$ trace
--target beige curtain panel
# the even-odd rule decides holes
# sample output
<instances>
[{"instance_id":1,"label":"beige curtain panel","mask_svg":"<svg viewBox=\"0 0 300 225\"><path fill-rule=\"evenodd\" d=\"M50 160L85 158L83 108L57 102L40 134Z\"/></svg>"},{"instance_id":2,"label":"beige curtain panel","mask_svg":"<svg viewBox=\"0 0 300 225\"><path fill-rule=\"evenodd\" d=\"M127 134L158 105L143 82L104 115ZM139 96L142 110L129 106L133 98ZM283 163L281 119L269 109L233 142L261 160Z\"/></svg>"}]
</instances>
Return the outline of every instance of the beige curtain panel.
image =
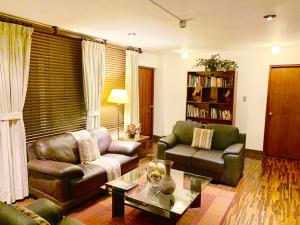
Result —
<instances>
[{"instance_id":1,"label":"beige curtain panel","mask_svg":"<svg viewBox=\"0 0 300 225\"><path fill-rule=\"evenodd\" d=\"M105 68L105 45L89 41L83 41L82 44L83 80L84 98L87 111L87 121L86 125L87 129L92 129L100 127L100 111L103 88Z\"/></svg>"},{"instance_id":2,"label":"beige curtain panel","mask_svg":"<svg viewBox=\"0 0 300 225\"><path fill-rule=\"evenodd\" d=\"M127 125L131 123L139 124L139 91L138 70L138 52L127 50L126 53L126 67L125 84L125 88L127 91L129 99L129 103L125 104L124 113L124 127L125 131L127 129Z\"/></svg>"},{"instance_id":3,"label":"beige curtain panel","mask_svg":"<svg viewBox=\"0 0 300 225\"><path fill-rule=\"evenodd\" d=\"M31 44L31 39L33 28L26 27L19 25L0 22L0 200L9 203L11 203L28 195L28 181L27 168L26 145L26 140L25 131L22 113L26 95L29 72L29 68Z\"/></svg>"}]
</instances>

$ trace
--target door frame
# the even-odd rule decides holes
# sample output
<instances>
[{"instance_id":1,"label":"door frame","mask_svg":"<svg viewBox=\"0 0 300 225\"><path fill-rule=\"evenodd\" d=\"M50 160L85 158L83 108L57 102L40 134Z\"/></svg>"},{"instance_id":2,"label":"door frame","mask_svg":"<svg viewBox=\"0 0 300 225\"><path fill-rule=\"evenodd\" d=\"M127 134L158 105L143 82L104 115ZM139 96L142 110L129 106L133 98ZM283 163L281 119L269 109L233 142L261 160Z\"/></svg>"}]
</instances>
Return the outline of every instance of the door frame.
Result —
<instances>
[{"instance_id":1,"label":"door frame","mask_svg":"<svg viewBox=\"0 0 300 225\"><path fill-rule=\"evenodd\" d=\"M138 66L138 69L147 69L152 70L153 77L152 80L152 90L151 90L153 94L151 97L153 99L151 99L153 104L152 113L152 137L149 138L153 138L154 134L154 103L155 105L154 100L154 94L155 76L154 78L155 74L155 68L151 67L143 66Z\"/></svg>"},{"instance_id":2,"label":"door frame","mask_svg":"<svg viewBox=\"0 0 300 225\"><path fill-rule=\"evenodd\" d=\"M270 65L269 68L268 84L267 99L266 104L265 121L264 137L263 150L264 154L268 156L269 155L267 149L267 135L269 132L269 125L268 114L270 107L269 105L270 101L270 87L271 73L272 69L277 68L285 68L296 67L300 67L300 64L282 64L278 65Z\"/></svg>"}]
</instances>

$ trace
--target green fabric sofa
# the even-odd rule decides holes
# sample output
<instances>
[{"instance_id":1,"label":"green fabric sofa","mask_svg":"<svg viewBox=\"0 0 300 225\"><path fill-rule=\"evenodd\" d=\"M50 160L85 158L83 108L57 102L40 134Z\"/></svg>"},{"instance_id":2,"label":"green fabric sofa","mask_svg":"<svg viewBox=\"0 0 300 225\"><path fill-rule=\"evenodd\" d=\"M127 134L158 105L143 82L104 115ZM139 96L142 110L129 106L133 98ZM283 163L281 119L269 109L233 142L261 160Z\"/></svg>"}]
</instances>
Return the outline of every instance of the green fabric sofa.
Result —
<instances>
[{"instance_id":1,"label":"green fabric sofa","mask_svg":"<svg viewBox=\"0 0 300 225\"><path fill-rule=\"evenodd\" d=\"M42 217L52 225L85 225L78 221L72 219L68 217L64 217L63 214L62 208L49 200L45 199L38 199L24 206L26 208ZM10 205L0 202L0 224L3 225L38 225L38 223L30 217L23 213L19 211Z\"/></svg>"},{"instance_id":2,"label":"green fabric sofa","mask_svg":"<svg viewBox=\"0 0 300 225\"><path fill-rule=\"evenodd\" d=\"M238 128L229 125L211 124L207 124L207 125L196 122L182 121L177 121L173 129L172 134L162 138L158 141L157 150L157 159L165 159L172 160L174 163L172 168L210 177L216 182L217 182L232 186L236 186L243 172L244 166L244 149L247 135L239 133ZM214 130L211 149L210 151L191 147L193 136L193 127L205 128Z\"/></svg>"}]
</instances>

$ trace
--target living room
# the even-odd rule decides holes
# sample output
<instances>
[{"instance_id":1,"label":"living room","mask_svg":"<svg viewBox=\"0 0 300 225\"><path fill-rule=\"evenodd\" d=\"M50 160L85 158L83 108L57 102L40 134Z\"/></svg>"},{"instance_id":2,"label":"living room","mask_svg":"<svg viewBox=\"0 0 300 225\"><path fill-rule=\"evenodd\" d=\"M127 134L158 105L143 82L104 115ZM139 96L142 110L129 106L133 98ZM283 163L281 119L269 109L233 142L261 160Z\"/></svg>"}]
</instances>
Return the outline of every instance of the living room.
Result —
<instances>
[{"instance_id":1,"label":"living room","mask_svg":"<svg viewBox=\"0 0 300 225\"><path fill-rule=\"evenodd\" d=\"M0 0L0 69L0 141L0 224L169 224L300 224L300 179L299 128L300 30L298 25L300 5L298 0L282 1L273 0L242 2L235 0L213 3L209 1L134 0L90 1L46 1L24 0L16 2ZM166 190L162 182L171 177L172 183ZM86 164L83 157L94 158Z\"/></svg>"}]
</instances>

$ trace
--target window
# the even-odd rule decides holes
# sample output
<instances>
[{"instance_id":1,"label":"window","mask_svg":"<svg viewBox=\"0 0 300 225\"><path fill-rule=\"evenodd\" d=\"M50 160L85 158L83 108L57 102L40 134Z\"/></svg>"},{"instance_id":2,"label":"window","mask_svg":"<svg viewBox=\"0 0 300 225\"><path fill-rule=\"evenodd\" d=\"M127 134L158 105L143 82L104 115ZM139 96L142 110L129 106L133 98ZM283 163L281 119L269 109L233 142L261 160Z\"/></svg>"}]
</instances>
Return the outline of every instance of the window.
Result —
<instances>
[{"instance_id":1,"label":"window","mask_svg":"<svg viewBox=\"0 0 300 225\"><path fill-rule=\"evenodd\" d=\"M101 113L101 126L105 127L110 130L115 130L118 126L118 118L117 120L118 113L117 106L113 104L106 102L107 99L112 89L124 89L125 87L126 54L126 50L120 47L108 44L106 45L105 70L105 75L104 88L102 100ZM120 127L123 127L124 121L124 116L123 118L124 110L124 105L121 105L120 110Z\"/></svg>"},{"instance_id":2,"label":"window","mask_svg":"<svg viewBox=\"0 0 300 225\"><path fill-rule=\"evenodd\" d=\"M86 125L86 111L84 101L82 79L82 69L81 40L50 34L46 34L34 31L32 38L32 43L28 86L25 104L23 113L26 132L27 145L39 138L63 133L69 131L74 131L84 129Z\"/></svg>"}]
</instances>

